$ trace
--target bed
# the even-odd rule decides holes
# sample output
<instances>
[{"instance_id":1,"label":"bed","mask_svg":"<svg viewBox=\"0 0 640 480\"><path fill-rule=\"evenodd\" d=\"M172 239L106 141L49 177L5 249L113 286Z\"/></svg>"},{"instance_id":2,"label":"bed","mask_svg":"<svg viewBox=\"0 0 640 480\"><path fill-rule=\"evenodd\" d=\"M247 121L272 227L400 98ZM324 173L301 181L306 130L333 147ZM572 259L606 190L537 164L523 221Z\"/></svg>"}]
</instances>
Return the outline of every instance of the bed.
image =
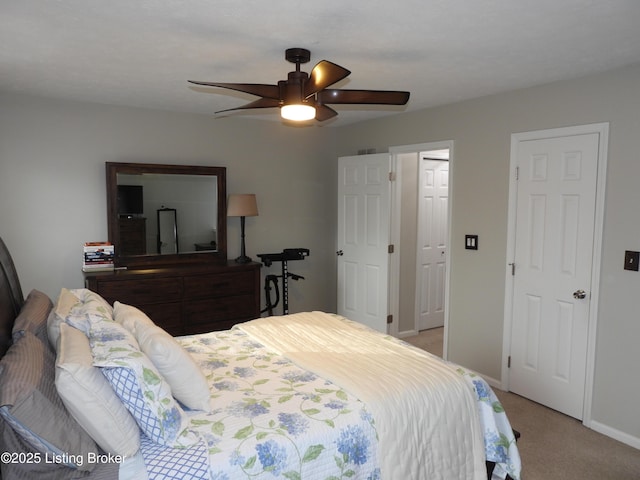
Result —
<instances>
[{"instance_id":1,"label":"bed","mask_svg":"<svg viewBox=\"0 0 640 480\"><path fill-rule=\"evenodd\" d=\"M173 478L226 480L243 479L464 479L505 478L520 479L520 462L514 433L496 396L480 375L337 315L319 311L252 320L226 331L172 338L137 308L116 302L112 306L88 289L63 289L54 301L35 289L24 298L11 256L0 238L0 397L2 478L9 479L158 479Z\"/></svg>"}]
</instances>

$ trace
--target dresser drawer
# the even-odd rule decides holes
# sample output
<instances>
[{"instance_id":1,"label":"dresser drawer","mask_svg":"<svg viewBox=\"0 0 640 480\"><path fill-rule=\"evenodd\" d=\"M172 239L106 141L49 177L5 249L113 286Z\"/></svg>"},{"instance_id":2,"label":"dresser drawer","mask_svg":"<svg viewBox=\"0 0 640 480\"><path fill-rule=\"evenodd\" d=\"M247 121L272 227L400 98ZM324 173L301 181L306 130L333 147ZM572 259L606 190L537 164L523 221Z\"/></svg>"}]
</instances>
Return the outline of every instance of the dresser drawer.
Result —
<instances>
[{"instance_id":1,"label":"dresser drawer","mask_svg":"<svg viewBox=\"0 0 640 480\"><path fill-rule=\"evenodd\" d=\"M187 324L192 325L199 325L219 322L225 320L232 320L245 321L256 317L255 306L255 300L253 294L198 300L193 300L186 303L183 308L183 313Z\"/></svg>"},{"instance_id":2,"label":"dresser drawer","mask_svg":"<svg viewBox=\"0 0 640 480\"><path fill-rule=\"evenodd\" d=\"M128 280L99 282L98 293L104 298L111 303L118 301L126 304L141 305L157 303L178 302L181 300L182 292L182 278L178 277L169 277L165 278L144 278Z\"/></svg>"},{"instance_id":3,"label":"dresser drawer","mask_svg":"<svg viewBox=\"0 0 640 480\"><path fill-rule=\"evenodd\" d=\"M202 334L216 331L229 330L236 324L241 322L237 320L222 320L224 321L214 322L204 324L186 325L184 331L183 335L189 335Z\"/></svg>"},{"instance_id":4,"label":"dresser drawer","mask_svg":"<svg viewBox=\"0 0 640 480\"><path fill-rule=\"evenodd\" d=\"M184 329L181 322L181 303L162 303L142 305L139 306L134 304L132 304L142 311L156 324L173 336L184 335Z\"/></svg>"},{"instance_id":5,"label":"dresser drawer","mask_svg":"<svg viewBox=\"0 0 640 480\"><path fill-rule=\"evenodd\" d=\"M253 272L236 272L230 273L203 275L184 276L185 296L189 299L207 298L216 297L224 297L230 295L237 295L253 293L255 288L255 284Z\"/></svg>"}]
</instances>

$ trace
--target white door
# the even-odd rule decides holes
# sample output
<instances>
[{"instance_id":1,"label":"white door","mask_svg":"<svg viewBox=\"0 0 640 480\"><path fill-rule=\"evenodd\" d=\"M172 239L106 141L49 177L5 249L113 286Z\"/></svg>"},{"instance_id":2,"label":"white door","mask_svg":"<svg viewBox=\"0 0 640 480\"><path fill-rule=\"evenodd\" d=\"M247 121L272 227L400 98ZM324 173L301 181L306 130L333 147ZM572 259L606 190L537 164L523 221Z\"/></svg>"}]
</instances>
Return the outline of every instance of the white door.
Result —
<instances>
[{"instance_id":1,"label":"white door","mask_svg":"<svg viewBox=\"0 0 640 480\"><path fill-rule=\"evenodd\" d=\"M599 133L586 133L572 136L519 141L517 145L517 206L515 234L515 274L513 278L512 331L510 353L509 390L576 418L582 418L583 412L589 327L589 311L591 286L599 143Z\"/></svg>"},{"instance_id":2,"label":"white door","mask_svg":"<svg viewBox=\"0 0 640 480\"><path fill-rule=\"evenodd\" d=\"M375 154L339 158L338 189L338 240L337 244L338 314L367 325L381 332L387 332L388 294L388 262L390 194L390 154Z\"/></svg>"},{"instance_id":3,"label":"white door","mask_svg":"<svg viewBox=\"0 0 640 480\"><path fill-rule=\"evenodd\" d=\"M418 317L418 329L422 330L444 326L444 315L446 272L446 253L447 238L449 167L448 161L420 158L419 189L417 258L418 262L416 285L416 310Z\"/></svg>"}]
</instances>

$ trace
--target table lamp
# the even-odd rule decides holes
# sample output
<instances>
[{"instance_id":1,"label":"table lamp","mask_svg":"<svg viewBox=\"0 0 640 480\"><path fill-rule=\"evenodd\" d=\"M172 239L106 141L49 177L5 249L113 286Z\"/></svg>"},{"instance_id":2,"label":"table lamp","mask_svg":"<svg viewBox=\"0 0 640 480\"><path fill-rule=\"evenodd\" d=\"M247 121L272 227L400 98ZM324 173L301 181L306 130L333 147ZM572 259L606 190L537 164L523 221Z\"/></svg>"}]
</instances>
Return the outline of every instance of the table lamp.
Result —
<instances>
[{"instance_id":1,"label":"table lamp","mask_svg":"<svg viewBox=\"0 0 640 480\"><path fill-rule=\"evenodd\" d=\"M250 216L258 216L258 209L255 194L231 194L228 199L227 212L227 217L240 217L241 223L241 251L240 256L235 259L235 262L243 264L251 262L253 260L245 254L245 217Z\"/></svg>"}]
</instances>

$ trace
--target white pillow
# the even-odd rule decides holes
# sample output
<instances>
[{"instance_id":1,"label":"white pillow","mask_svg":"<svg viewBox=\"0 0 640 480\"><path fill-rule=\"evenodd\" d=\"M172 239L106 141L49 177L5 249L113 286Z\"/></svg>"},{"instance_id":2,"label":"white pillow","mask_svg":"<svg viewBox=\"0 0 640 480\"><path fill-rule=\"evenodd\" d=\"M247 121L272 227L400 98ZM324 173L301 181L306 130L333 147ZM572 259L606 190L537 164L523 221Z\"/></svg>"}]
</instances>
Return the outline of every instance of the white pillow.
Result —
<instances>
[{"instance_id":1,"label":"white pillow","mask_svg":"<svg viewBox=\"0 0 640 480\"><path fill-rule=\"evenodd\" d=\"M161 328L154 324L148 316L135 307L115 301L114 306L114 320L126 327L135 337L142 351L146 354L169 385L173 396L185 406L191 409L211 411L210 400L210 391L206 377L192 357L174 338Z\"/></svg>"},{"instance_id":2,"label":"white pillow","mask_svg":"<svg viewBox=\"0 0 640 480\"><path fill-rule=\"evenodd\" d=\"M130 458L140 449L140 430L134 419L112 389L110 384L99 369L93 366L93 360L88 339L84 333L64 323L60 323L56 365L55 383L58 393L69 412L83 428L105 452Z\"/></svg>"},{"instance_id":3,"label":"white pillow","mask_svg":"<svg viewBox=\"0 0 640 480\"><path fill-rule=\"evenodd\" d=\"M136 334L136 325L139 323L150 325L155 325L153 321L143 312L137 308L117 301L115 301L113 307L113 319L122 325L135 336Z\"/></svg>"}]
</instances>

